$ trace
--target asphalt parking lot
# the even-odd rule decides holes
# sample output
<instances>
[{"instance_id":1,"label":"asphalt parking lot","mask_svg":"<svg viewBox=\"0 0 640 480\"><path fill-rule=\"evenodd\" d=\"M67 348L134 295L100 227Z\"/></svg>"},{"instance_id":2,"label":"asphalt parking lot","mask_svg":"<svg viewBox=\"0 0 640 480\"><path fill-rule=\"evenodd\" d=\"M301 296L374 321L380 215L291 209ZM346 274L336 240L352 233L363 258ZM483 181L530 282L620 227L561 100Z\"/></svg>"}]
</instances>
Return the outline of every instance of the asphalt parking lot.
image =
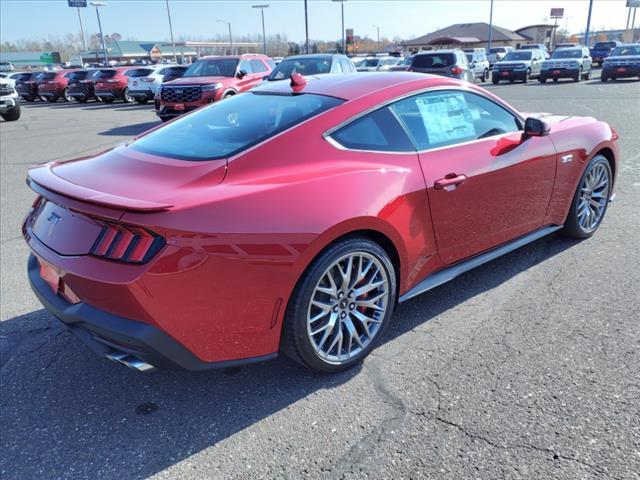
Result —
<instances>
[{"instance_id":1,"label":"asphalt parking lot","mask_svg":"<svg viewBox=\"0 0 640 480\"><path fill-rule=\"evenodd\" d=\"M311 374L284 358L236 370L195 373L155 372L146 376L97 357L44 312L27 285L26 273L27 248L20 233L20 224L34 197L23 181L29 164L72 158L101 151L157 124L152 105L25 104L20 121L0 124L1 194L1 444L0 475L5 479L274 478L408 478L640 479L640 214L640 81L599 82L597 72L593 81L502 85L486 87L522 111L539 111L594 116L610 123L620 134L621 161L616 198L596 236L580 243L551 235L398 307L384 343L360 367L338 375Z\"/></svg>"}]
</instances>

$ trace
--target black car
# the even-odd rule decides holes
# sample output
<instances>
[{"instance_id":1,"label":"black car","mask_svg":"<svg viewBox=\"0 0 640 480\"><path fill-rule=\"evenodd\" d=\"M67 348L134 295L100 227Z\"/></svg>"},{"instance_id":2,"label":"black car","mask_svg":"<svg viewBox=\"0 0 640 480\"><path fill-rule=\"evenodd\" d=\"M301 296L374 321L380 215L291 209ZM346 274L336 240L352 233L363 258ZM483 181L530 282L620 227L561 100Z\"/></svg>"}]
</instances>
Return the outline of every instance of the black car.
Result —
<instances>
[{"instance_id":1,"label":"black car","mask_svg":"<svg viewBox=\"0 0 640 480\"><path fill-rule=\"evenodd\" d=\"M640 44L630 44L617 47L612 51L611 55L604 60L601 76L601 81L605 82L609 79L626 78L640 76Z\"/></svg>"},{"instance_id":2,"label":"black car","mask_svg":"<svg viewBox=\"0 0 640 480\"><path fill-rule=\"evenodd\" d=\"M16 85L15 87L18 94L21 98L27 101L33 101L39 98L37 80L43 72L24 72L15 79Z\"/></svg>"},{"instance_id":3,"label":"black car","mask_svg":"<svg viewBox=\"0 0 640 480\"><path fill-rule=\"evenodd\" d=\"M272 71L269 75L264 78L268 82L288 79L292 73L298 73L302 75L341 74L352 73L356 71L355 67L352 61L344 55L338 54L311 54L307 55L301 55L284 58Z\"/></svg>"},{"instance_id":4,"label":"black car","mask_svg":"<svg viewBox=\"0 0 640 480\"><path fill-rule=\"evenodd\" d=\"M75 100L79 102L84 103L91 99L96 99L94 85L93 76L100 70L87 69L75 71L70 75L67 87L67 94Z\"/></svg>"}]
</instances>

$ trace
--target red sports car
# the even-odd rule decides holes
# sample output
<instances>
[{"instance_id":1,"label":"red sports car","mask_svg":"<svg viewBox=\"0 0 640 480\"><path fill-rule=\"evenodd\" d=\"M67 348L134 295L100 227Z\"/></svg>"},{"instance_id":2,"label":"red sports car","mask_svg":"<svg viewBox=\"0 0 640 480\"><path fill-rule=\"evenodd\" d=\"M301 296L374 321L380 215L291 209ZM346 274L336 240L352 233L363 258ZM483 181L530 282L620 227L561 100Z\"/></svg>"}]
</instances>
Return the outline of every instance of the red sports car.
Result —
<instances>
[{"instance_id":1,"label":"red sports car","mask_svg":"<svg viewBox=\"0 0 640 480\"><path fill-rule=\"evenodd\" d=\"M104 153L71 161L41 165L29 171L28 184L38 195L22 229L32 252L28 266L30 282L43 305L99 354L140 370L156 367L196 370L271 359L281 351L309 368L334 372L359 362L379 343L396 305L514 249L558 230L577 239L591 236L602 221L612 195L619 156L616 131L593 118L520 113L499 98L472 84L442 77L400 72L355 74L276 82L193 112Z\"/></svg>"}]
</instances>

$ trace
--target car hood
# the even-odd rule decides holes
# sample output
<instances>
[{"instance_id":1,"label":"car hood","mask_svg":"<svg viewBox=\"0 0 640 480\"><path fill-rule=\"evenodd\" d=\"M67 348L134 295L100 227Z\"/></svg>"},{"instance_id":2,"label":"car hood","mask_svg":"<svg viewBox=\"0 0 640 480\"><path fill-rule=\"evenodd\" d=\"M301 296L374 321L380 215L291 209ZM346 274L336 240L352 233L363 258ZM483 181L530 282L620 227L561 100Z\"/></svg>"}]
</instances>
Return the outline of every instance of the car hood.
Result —
<instances>
[{"instance_id":1,"label":"car hood","mask_svg":"<svg viewBox=\"0 0 640 480\"><path fill-rule=\"evenodd\" d=\"M196 77L182 77L163 84L168 86L189 85L200 85L209 84L228 81L231 77L215 76L200 76Z\"/></svg>"},{"instance_id":2,"label":"car hood","mask_svg":"<svg viewBox=\"0 0 640 480\"><path fill-rule=\"evenodd\" d=\"M119 210L132 211L159 211L183 207L189 192L199 189L210 188L220 183L226 174L226 160L200 161L187 161L154 156L140 152L124 146L120 146L97 155L63 163L52 162L32 168L28 174L28 182L35 190L41 192L38 186L55 193L77 200Z\"/></svg>"},{"instance_id":3,"label":"car hood","mask_svg":"<svg viewBox=\"0 0 640 480\"><path fill-rule=\"evenodd\" d=\"M606 61L623 60L627 60L640 61L640 55L626 55L622 56L611 56L607 57Z\"/></svg>"}]
</instances>

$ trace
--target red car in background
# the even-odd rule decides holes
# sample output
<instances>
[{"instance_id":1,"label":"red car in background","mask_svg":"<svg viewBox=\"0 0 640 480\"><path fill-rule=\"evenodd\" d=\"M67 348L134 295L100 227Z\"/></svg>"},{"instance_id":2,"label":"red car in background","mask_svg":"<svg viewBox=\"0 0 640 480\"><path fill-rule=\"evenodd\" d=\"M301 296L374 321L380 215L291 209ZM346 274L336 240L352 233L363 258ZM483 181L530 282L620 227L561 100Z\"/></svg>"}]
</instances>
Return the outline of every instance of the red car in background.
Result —
<instances>
[{"instance_id":1,"label":"red car in background","mask_svg":"<svg viewBox=\"0 0 640 480\"><path fill-rule=\"evenodd\" d=\"M28 265L30 283L42 304L97 353L141 371L155 367L195 370L266 360L282 352L308 367L322 371L338 371L360 362L381 340L396 305L448 281L462 273L555 231L576 238L590 237L600 225L612 196L619 158L616 131L594 118L521 113L488 91L464 81L412 72L330 75L315 79L292 75L292 82L274 82L192 113L104 153L64 163L54 162L30 169L27 183L38 195L22 228L32 252Z\"/></svg>"},{"instance_id":2,"label":"red car in background","mask_svg":"<svg viewBox=\"0 0 640 480\"><path fill-rule=\"evenodd\" d=\"M247 54L238 56L216 56L204 57L192 64L179 79L164 83L158 92L155 104L157 114L161 120L166 121L210 103L221 100L250 89L261 83L264 77L270 74L275 64L269 57L259 54Z\"/></svg>"},{"instance_id":3,"label":"red car in background","mask_svg":"<svg viewBox=\"0 0 640 480\"><path fill-rule=\"evenodd\" d=\"M128 72L140 67L116 67L112 68L106 68L100 69L93 79L94 83L94 94L97 98L106 103L112 103L116 100L121 100L127 103L131 103L135 102L135 98L128 96Z\"/></svg>"},{"instance_id":4,"label":"red car in background","mask_svg":"<svg viewBox=\"0 0 640 480\"><path fill-rule=\"evenodd\" d=\"M62 70L60 71L44 72L38 77L37 82L39 96L51 103L55 103L61 98L67 102L73 101L73 97L69 96L68 89L68 83L74 72L79 70Z\"/></svg>"}]
</instances>

